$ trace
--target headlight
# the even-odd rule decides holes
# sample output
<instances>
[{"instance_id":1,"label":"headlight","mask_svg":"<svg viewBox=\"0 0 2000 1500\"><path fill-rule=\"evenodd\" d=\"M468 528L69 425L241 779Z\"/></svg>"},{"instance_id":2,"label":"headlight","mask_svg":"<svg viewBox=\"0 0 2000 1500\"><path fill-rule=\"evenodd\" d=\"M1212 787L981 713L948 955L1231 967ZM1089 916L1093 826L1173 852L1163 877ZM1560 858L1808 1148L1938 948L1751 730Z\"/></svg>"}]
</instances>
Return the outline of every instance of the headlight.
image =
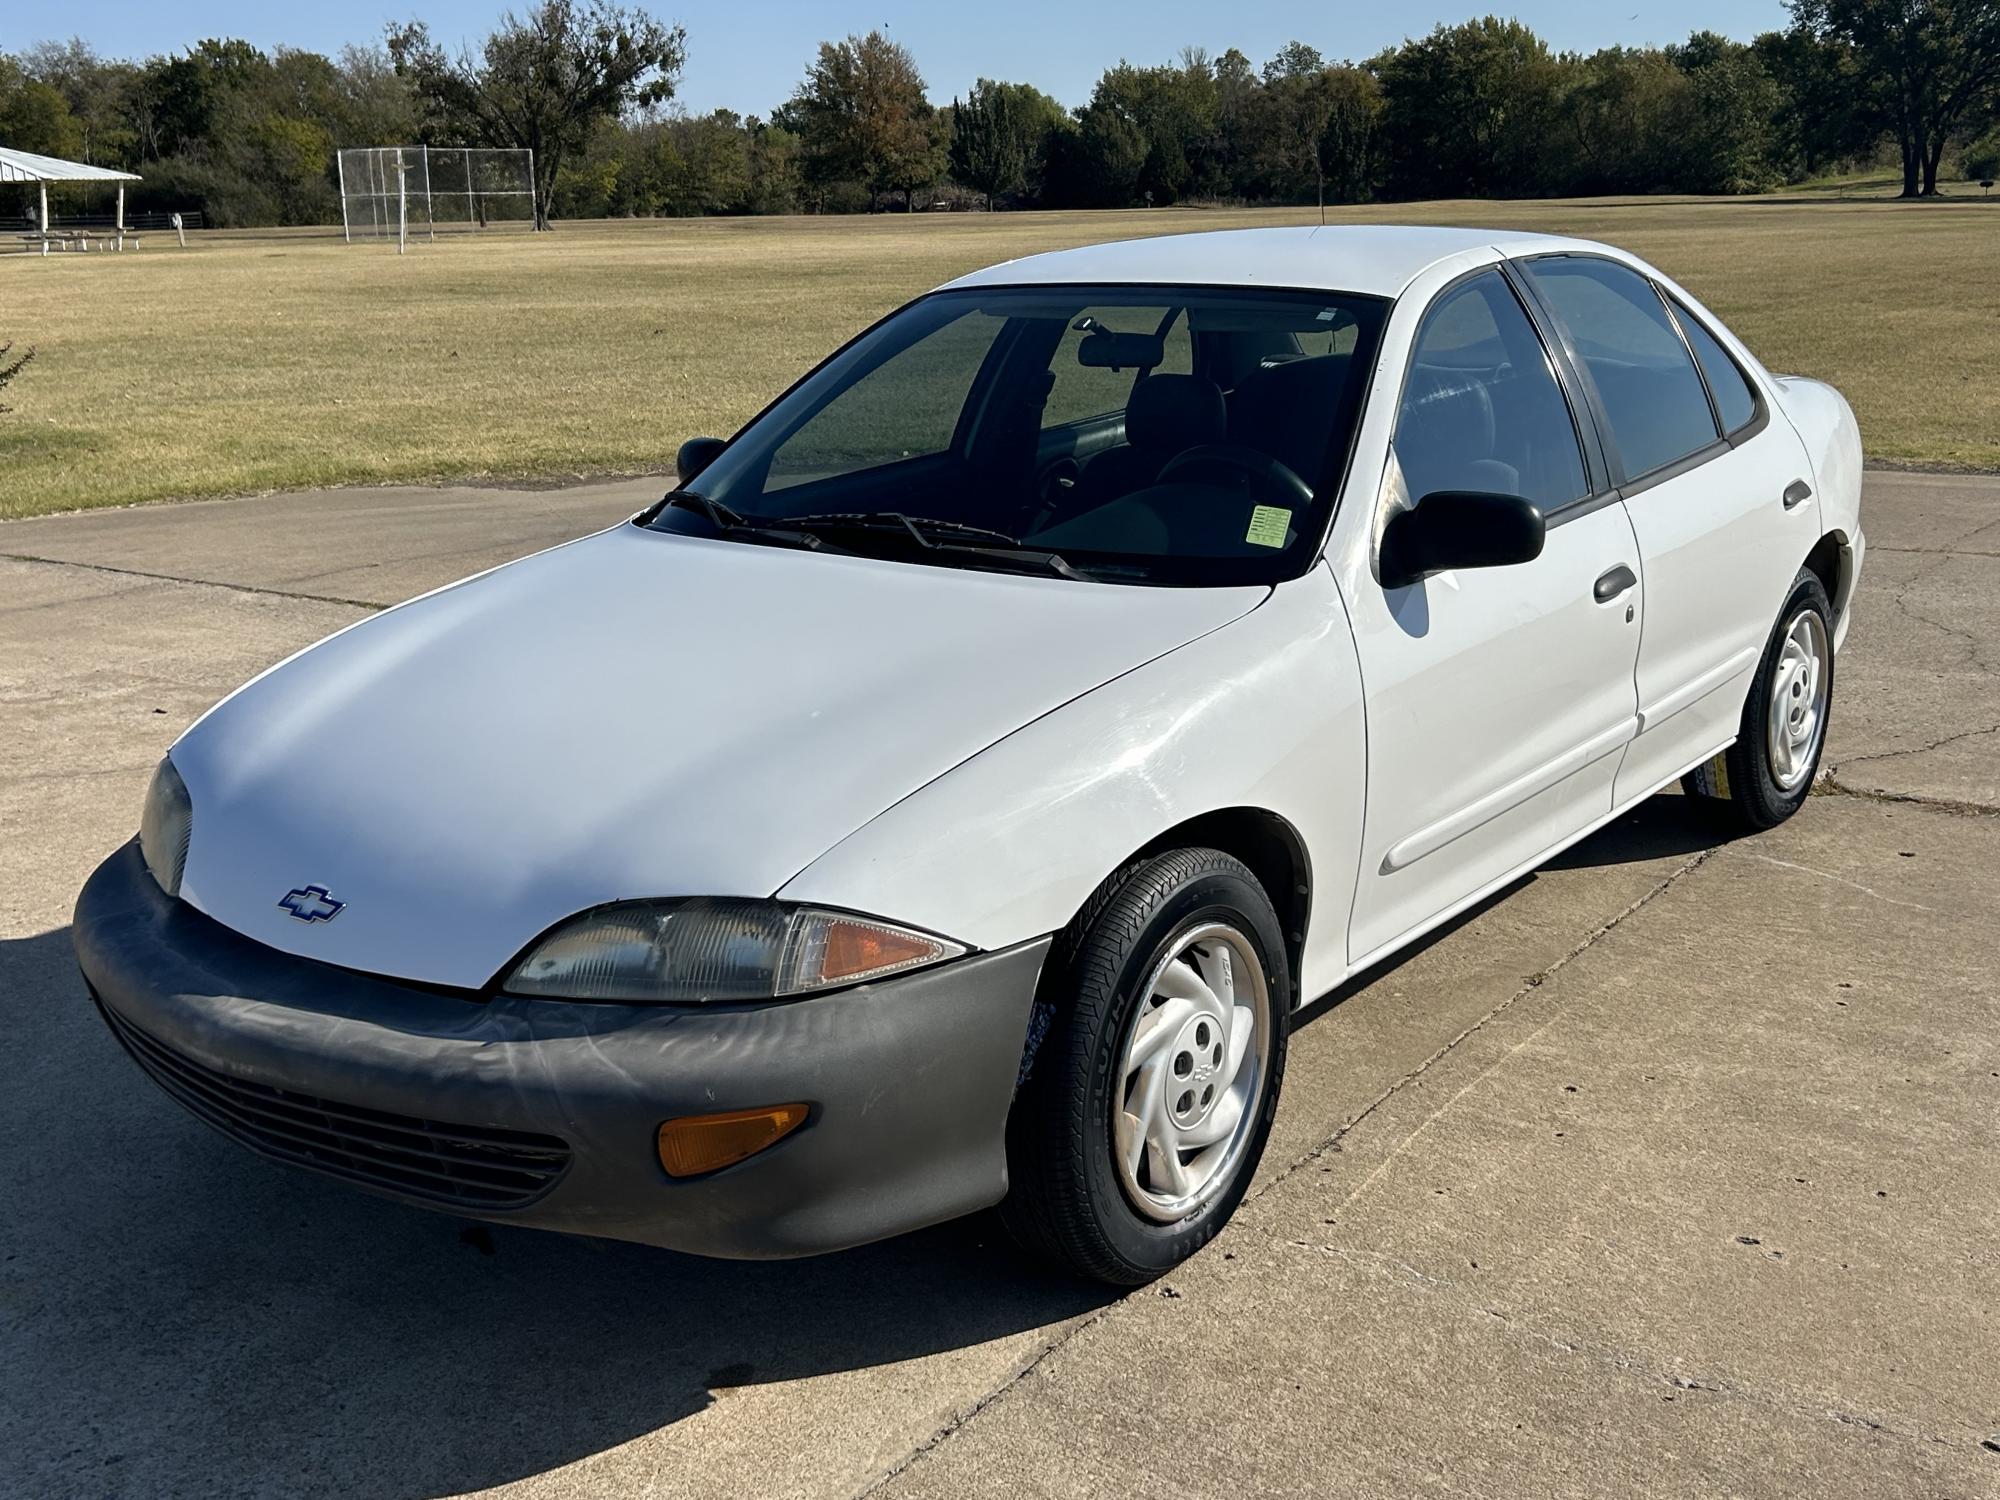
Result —
<instances>
[{"instance_id":1,"label":"headlight","mask_svg":"<svg viewBox=\"0 0 2000 1500\"><path fill-rule=\"evenodd\" d=\"M507 978L502 988L515 995L588 1001L707 1002L770 999L875 979L955 957L967 951L964 945L874 919L768 901L696 898L673 901L632 903L591 911L561 926L535 946Z\"/></svg>"},{"instance_id":2,"label":"headlight","mask_svg":"<svg viewBox=\"0 0 2000 1500\"><path fill-rule=\"evenodd\" d=\"M140 845L144 863L167 896L178 897L191 840L192 808L188 793L170 758L161 760L148 787L140 828Z\"/></svg>"}]
</instances>

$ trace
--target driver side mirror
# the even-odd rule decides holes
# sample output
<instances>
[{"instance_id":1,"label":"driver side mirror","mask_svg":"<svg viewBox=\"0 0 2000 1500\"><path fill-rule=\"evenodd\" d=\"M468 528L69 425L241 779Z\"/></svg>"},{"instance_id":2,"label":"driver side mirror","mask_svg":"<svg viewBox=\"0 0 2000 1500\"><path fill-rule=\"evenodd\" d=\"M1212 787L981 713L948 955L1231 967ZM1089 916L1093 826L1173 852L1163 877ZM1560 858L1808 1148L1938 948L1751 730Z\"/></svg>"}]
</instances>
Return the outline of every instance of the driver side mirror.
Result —
<instances>
[{"instance_id":1,"label":"driver side mirror","mask_svg":"<svg viewBox=\"0 0 2000 1500\"><path fill-rule=\"evenodd\" d=\"M685 441L678 450L676 462L677 480L682 485L689 483L721 453L726 445L724 440L712 437L696 437Z\"/></svg>"},{"instance_id":2,"label":"driver side mirror","mask_svg":"<svg viewBox=\"0 0 2000 1500\"><path fill-rule=\"evenodd\" d=\"M1380 580L1385 589L1400 588L1437 572L1461 568L1501 566L1532 561L1542 553L1546 525L1540 510L1527 498L1479 492L1443 491L1426 495L1416 506L1392 517L1385 529L1380 550Z\"/></svg>"}]
</instances>

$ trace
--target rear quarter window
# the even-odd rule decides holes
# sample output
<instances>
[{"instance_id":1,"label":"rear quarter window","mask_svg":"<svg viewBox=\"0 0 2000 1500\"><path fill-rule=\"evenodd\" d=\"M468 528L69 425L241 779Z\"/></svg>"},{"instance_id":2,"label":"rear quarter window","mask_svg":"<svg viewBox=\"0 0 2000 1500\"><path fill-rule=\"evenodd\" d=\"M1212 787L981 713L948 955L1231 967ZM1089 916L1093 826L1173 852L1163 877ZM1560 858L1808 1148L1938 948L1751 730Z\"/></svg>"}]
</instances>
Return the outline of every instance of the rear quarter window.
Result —
<instances>
[{"instance_id":1,"label":"rear quarter window","mask_svg":"<svg viewBox=\"0 0 2000 1500\"><path fill-rule=\"evenodd\" d=\"M1676 316L1686 334L1709 384L1726 434L1733 434L1751 422L1756 414L1757 400L1748 378L1720 343L1696 317L1676 300L1674 306Z\"/></svg>"}]
</instances>

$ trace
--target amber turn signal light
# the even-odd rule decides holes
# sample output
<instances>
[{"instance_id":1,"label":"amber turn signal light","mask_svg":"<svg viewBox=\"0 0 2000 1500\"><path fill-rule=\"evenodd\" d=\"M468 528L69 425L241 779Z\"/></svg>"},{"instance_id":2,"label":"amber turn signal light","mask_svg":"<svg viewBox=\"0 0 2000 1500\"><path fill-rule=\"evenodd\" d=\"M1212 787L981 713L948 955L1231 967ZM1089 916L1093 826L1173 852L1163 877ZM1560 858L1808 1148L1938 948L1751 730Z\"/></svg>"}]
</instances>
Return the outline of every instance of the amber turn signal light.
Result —
<instances>
[{"instance_id":1,"label":"amber turn signal light","mask_svg":"<svg viewBox=\"0 0 2000 1500\"><path fill-rule=\"evenodd\" d=\"M891 971L945 956L948 950L944 944L921 935L855 919L835 917L828 921L819 978L825 984L857 976Z\"/></svg>"},{"instance_id":2,"label":"amber turn signal light","mask_svg":"<svg viewBox=\"0 0 2000 1500\"><path fill-rule=\"evenodd\" d=\"M684 1117L664 1122L657 1131L657 1152L667 1174L680 1179L717 1171L765 1150L804 1123L810 1110L806 1104L794 1103L751 1109Z\"/></svg>"}]
</instances>

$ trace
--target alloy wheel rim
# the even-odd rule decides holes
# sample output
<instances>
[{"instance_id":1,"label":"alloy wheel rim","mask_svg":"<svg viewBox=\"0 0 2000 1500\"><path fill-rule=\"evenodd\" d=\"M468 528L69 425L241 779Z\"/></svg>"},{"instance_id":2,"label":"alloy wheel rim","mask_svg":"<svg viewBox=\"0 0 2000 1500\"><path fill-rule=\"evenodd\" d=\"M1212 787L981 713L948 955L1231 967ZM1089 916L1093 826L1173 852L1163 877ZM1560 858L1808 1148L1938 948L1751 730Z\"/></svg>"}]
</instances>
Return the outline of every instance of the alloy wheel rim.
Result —
<instances>
[{"instance_id":1,"label":"alloy wheel rim","mask_svg":"<svg viewBox=\"0 0 2000 1500\"><path fill-rule=\"evenodd\" d=\"M1780 654L1773 671L1767 716L1767 748L1773 779L1782 791L1793 791L1807 778L1816 762L1825 729L1830 688L1828 640L1824 623L1816 609L1802 609L1787 626Z\"/></svg>"},{"instance_id":2,"label":"alloy wheel rim","mask_svg":"<svg viewBox=\"0 0 2000 1500\"><path fill-rule=\"evenodd\" d=\"M1112 1155L1124 1191L1139 1213L1156 1222L1175 1223L1201 1208L1231 1181L1253 1133L1268 1074L1271 1027L1270 988L1252 942L1234 926L1212 921L1189 929L1170 942L1148 976L1144 995L1127 1030L1112 1113Z\"/></svg>"}]
</instances>

